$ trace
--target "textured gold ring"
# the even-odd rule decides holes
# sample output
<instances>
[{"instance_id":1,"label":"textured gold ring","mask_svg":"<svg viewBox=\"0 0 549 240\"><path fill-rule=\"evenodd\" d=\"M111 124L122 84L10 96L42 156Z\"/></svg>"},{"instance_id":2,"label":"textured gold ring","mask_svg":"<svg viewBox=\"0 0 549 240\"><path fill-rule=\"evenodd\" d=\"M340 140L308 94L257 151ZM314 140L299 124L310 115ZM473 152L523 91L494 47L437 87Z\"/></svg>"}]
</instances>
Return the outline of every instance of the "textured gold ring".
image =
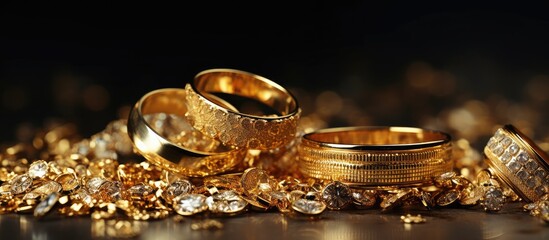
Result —
<instances>
[{"instance_id":1,"label":"textured gold ring","mask_svg":"<svg viewBox=\"0 0 549 240\"><path fill-rule=\"evenodd\" d=\"M298 146L298 162L301 172L307 177L344 182L348 184L367 187L384 188L420 185L426 185L432 182L432 178L453 169L451 142L451 136L443 132L411 127L364 127L348 127L324 129L306 134L302 137L301 142Z\"/></svg>"},{"instance_id":2,"label":"textured gold ring","mask_svg":"<svg viewBox=\"0 0 549 240\"><path fill-rule=\"evenodd\" d=\"M549 158L546 153L522 132L512 125L508 124L498 129L488 142L484 149L485 158L489 166L497 177L517 193L521 198L527 202L533 202L538 200L548 191L549 183Z\"/></svg>"},{"instance_id":3,"label":"textured gold ring","mask_svg":"<svg viewBox=\"0 0 549 240\"><path fill-rule=\"evenodd\" d=\"M247 72L231 69L210 69L197 74L192 82L186 85L188 111L187 115L190 123L197 129L206 135L219 140L225 145L229 147L265 150L281 147L293 140L297 134L297 126L301 111L295 97L288 91L279 85L263 77ZM233 97L242 98L249 102L252 101L264 106L270 114L246 113L235 111L220 104L215 100L227 97Z\"/></svg>"},{"instance_id":4,"label":"textured gold ring","mask_svg":"<svg viewBox=\"0 0 549 240\"><path fill-rule=\"evenodd\" d=\"M197 131L188 124L185 116L186 110L186 94L184 89L169 88L152 91L144 95L134 106L131 110L128 120L128 133L136 150L149 161L161 167L170 171L188 176L202 176L213 175L227 172L233 170L242 160L244 156L243 152L226 148L217 141L206 136ZM171 117L171 121L177 121L175 124L179 126L186 124L187 127L183 126L184 131L180 133L171 139L161 134L162 126L154 126L158 124L147 121L156 114L163 114L161 118ZM185 141L181 140L183 137ZM178 139L182 141L175 141Z\"/></svg>"}]
</instances>

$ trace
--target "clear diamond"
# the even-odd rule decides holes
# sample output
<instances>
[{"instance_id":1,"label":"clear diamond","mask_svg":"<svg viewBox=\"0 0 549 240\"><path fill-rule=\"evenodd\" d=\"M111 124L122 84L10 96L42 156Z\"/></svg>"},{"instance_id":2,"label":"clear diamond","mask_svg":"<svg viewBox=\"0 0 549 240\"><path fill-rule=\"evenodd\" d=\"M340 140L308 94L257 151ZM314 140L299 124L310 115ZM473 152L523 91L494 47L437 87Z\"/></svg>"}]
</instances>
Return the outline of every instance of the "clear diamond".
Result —
<instances>
[{"instance_id":1,"label":"clear diamond","mask_svg":"<svg viewBox=\"0 0 549 240\"><path fill-rule=\"evenodd\" d=\"M316 215L321 213L326 209L326 205L323 203L319 201L303 199L298 199L292 203L292 208L296 211L304 214L311 215Z\"/></svg>"},{"instance_id":2,"label":"clear diamond","mask_svg":"<svg viewBox=\"0 0 549 240\"><path fill-rule=\"evenodd\" d=\"M376 194L374 191L366 190L353 190L352 195L353 199L353 203L357 206L363 208L368 208L373 207L376 203L376 198L377 200Z\"/></svg>"},{"instance_id":3,"label":"clear diamond","mask_svg":"<svg viewBox=\"0 0 549 240\"><path fill-rule=\"evenodd\" d=\"M498 129L494 135L494 137L497 141L501 141L505 136L503 129Z\"/></svg>"},{"instance_id":4,"label":"clear diamond","mask_svg":"<svg viewBox=\"0 0 549 240\"><path fill-rule=\"evenodd\" d=\"M529 158L528 154L525 152L523 151L522 150L516 158L519 163L524 164Z\"/></svg>"},{"instance_id":5,"label":"clear diamond","mask_svg":"<svg viewBox=\"0 0 549 240\"><path fill-rule=\"evenodd\" d=\"M498 144L493 151L494 154L498 156L500 156L504 151L504 147L500 144Z\"/></svg>"},{"instance_id":6,"label":"clear diamond","mask_svg":"<svg viewBox=\"0 0 549 240\"><path fill-rule=\"evenodd\" d=\"M95 193L99 192L101 185L105 183L106 181L105 179L98 177L94 177L87 181L86 186L88 190L91 194L95 194Z\"/></svg>"},{"instance_id":7,"label":"clear diamond","mask_svg":"<svg viewBox=\"0 0 549 240\"><path fill-rule=\"evenodd\" d=\"M513 155L517 154L520 149L516 143L512 143L509 147L509 151L511 155Z\"/></svg>"},{"instance_id":8,"label":"clear diamond","mask_svg":"<svg viewBox=\"0 0 549 240\"><path fill-rule=\"evenodd\" d=\"M493 137L491 138L490 138L487 144L488 148L491 150L493 150L497 145L497 140Z\"/></svg>"},{"instance_id":9,"label":"clear diamond","mask_svg":"<svg viewBox=\"0 0 549 240\"><path fill-rule=\"evenodd\" d=\"M185 216L193 215L204 211L208 209L206 202L207 197L201 194L184 194L175 198L173 204L173 209L179 214Z\"/></svg>"},{"instance_id":10,"label":"clear diamond","mask_svg":"<svg viewBox=\"0 0 549 240\"><path fill-rule=\"evenodd\" d=\"M529 176L529 174L523 169L519 171L516 174L516 176L520 179L524 181L526 181L526 180Z\"/></svg>"},{"instance_id":11,"label":"clear diamond","mask_svg":"<svg viewBox=\"0 0 549 240\"><path fill-rule=\"evenodd\" d=\"M171 195L174 196L178 196L182 194L185 194L190 192L192 188L192 184L187 180L182 179L178 179L170 184L166 189L166 192Z\"/></svg>"},{"instance_id":12,"label":"clear diamond","mask_svg":"<svg viewBox=\"0 0 549 240\"><path fill-rule=\"evenodd\" d=\"M62 174L57 176L55 180L57 182L62 185L63 191L70 191L74 189L80 185L80 184L77 177L72 173L65 173L67 174Z\"/></svg>"},{"instance_id":13,"label":"clear diamond","mask_svg":"<svg viewBox=\"0 0 549 240\"><path fill-rule=\"evenodd\" d=\"M323 201L329 209L341 209L347 206L351 203L352 199L352 194L350 189L347 185L337 181L329 184L322 190L321 197Z\"/></svg>"},{"instance_id":14,"label":"clear diamond","mask_svg":"<svg viewBox=\"0 0 549 240\"><path fill-rule=\"evenodd\" d=\"M512 142L512 141L509 137L505 137L501 142L501 143L503 146L504 147L505 147L509 146Z\"/></svg>"},{"instance_id":15,"label":"clear diamond","mask_svg":"<svg viewBox=\"0 0 549 240\"><path fill-rule=\"evenodd\" d=\"M485 211L497 211L501 210L505 201L505 197L502 192L500 188L490 187L485 193L483 197L482 199L481 197L481 205L484 207Z\"/></svg>"},{"instance_id":16,"label":"clear diamond","mask_svg":"<svg viewBox=\"0 0 549 240\"><path fill-rule=\"evenodd\" d=\"M534 188L536 184L536 181L534 177L533 176L529 176L531 177L528 177L528 180L527 178L525 182L526 186L528 186L530 188Z\"/></svg>"},{"instance_id":17,"label":"clear diamond","mask_svg":"<svg viewBox=\"0 0 549 240\"><path fill-rule=\"evenodd\" d=\"M537 168L539 169L535 170L534 175L538 178L540 179L538 180L543 180L546 176L547 174L545 170L541 168Z\"/></svg>"},{"instance_id":18,"label":"clear diamond","mask_svg":"<svg viewBox=\"0 0 549 240\"><path fill-rule=\"evenodd\" d=\"M11 180L9 184L11 185L11 193L14 195L19 194L24 192L31 186L33 181L31 177L27 174L23 174L15 177Z\"/></svg>"},{"instance_id":19,"label":"clear diamond","mask_svg":"<svg viewBox=\"0 0 549 240\"><path fill-rule=\"evenodd\" d=\"M34 216L37 217L42 217L46 215L49 212L59 199L60 195L58 192L54 192L50 194L47 197L37 205L34 211Z\"/></svg>"},{"instance_id":20,"label":"clear diamond","mask_svg":"<svg viewBox=\"0 0 549 240\"><path fill-rule=\"evenodd\" d=\"M538 164L532 159L530 159L525 165L524 163L524 168L530 172L533 172L537 167L538 169Z\"/></svg>"},{"instance_id":21,"label":"clear diamond","mask_svg":"<svg viewBox=\"0 0 549 240\"><path fill-rule=\"evenodd\" d=\"M138 199L138 200L143 198L143 197L153 193L154 189L150 186L146 184L140 183L141 184L137 184L131 187L127 190L131 195L132 198Z\"/></svg>"},{"instance_id":22,"label":"clear diamond","mask_svg":"<svg viewBox=\"0 0 549 240\"><path fill-rule=\"evenodd\" d=\"M47 174L48 170L48 165L46 161L42 160L37 160L31 164L28 170L28 173L31 178L42 178Z\"/></svg>"},{"instance_id":23,"label":"clear diamond","mask_svg":"<svg viewBox=\"0 0 549 240\"><path fill-rule=\"evenodd\" d=\"M62 185L54 181L47 181L47 182L38 187L31 191L31 193L34 193L40 195L48 195L54 192L60 192L62 189Z\"/></svg>"},{"instance_id":24,"label":"clear diamond","mask_svg":"<svg viewBox=\"0 0 549 240\"><path fill-rule=\"evenodd\" d=\"M231 190L226 190L214 195L207 198L206 203L210 211L220 213L234 213L242 211L246 207L248 203L238 195L235 191Z\"/></svg>"},{"instance_id":25,"label":"clear diamond","mask_svg":"<svg viewBox=\"0 0 549 240\"><path fill-rule=\"evenodd\" d=\"M436 203L440 206L445 206L449 205L453 203L457 200L459 199L459 193L456 189L452 189L444 192L437 198Z\"/></svg>"},{"instance_id":26,"label":"clear diamond","mask_svg":"<svg viewBox=\"0 0 549 240\"><path fill-rule=\"evenodd\" d=\"M513 159L512 161L511 159L511 161L507 163L507 166L511 172L517 172L521 167L521 165Z\"/></svg>"},{"instance_id":27,"label":"clear diamond","mask_svg":"<svg viewBox=\"0 0 549 240\"><path fill-rule=\"evenodd\" d=\"M510 155L509 151L505 151L505 153L500 157L502 158L500 158L503 163L507 163L511 158L511 153Z\"/></svg>"}]
</instances>

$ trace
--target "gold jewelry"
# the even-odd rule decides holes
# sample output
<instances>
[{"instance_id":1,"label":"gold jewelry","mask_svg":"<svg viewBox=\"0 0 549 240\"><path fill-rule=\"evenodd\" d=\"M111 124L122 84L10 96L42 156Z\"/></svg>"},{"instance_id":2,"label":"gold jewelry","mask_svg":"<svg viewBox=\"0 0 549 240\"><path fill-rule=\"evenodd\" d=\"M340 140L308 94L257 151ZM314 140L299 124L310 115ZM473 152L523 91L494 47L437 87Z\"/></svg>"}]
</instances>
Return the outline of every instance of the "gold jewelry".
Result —
<instances>
[{"instance_id":1,"label":"gold jewelry","mask_svg":"<svg viewBox=\"0 0 549 240\"><path fill-rule=\"evenodd\" d=\"M442 132L410 127L344 127L340 128L323 129L304 135L298 147L298 162L301 172L308 177L344 182L348 184L369 187L384 188L394 186L400 187L404 186L421 185L431 182L432 178L452 170L453 166L451 159L451 137L447 134Z\"/></svg>"},{"instance_id":2,"label":"gold jewelry","mask_svg":"<svg viewBox=\"0 0 549 240\"><path fill-rule=\"evenodd\" d=\"M512 125L508 124L497 130L493 137L491 137L484 149L484 152L486 161L497 177L512 189L523 199L527 202L533 202L539 200L547 191L549 184L549 158L544 151L529 138Z\"/></svg>"},{"instance_id":3,"label":"gold jewelry","mask_svg":"<svg viewBox=\"0 0 549 240\"><path fill-rule=\"evenodd\" d=\"M207 137L195 130L189 125L182 133L175 138L178 142L168 139L160 134L159 129L155 129L153 124L147 121L147 117L156 114L166 114L162 118L170 116L174 118L180 124L185 124L186 120L184 116L186 112L186 94L184 89L168 88L152 91L143 96L134 106L131 111L128 120L128 133L137 151L149 161L171 171L188 176L204 176L222 173L232 170L240 163L245 154L244 152L225 148L215 140Z\"/></svg>"},{"instance_id":4,"label":"gold jewelry","mask_svg":"<svg viewBox=\"0 0 549 240\"><path fill-rule=\"evenodd\" d=\"M187 116L191 125L206 135L219 140L225 145L237 148L243 148L264 150L278 148L283 146L293 140L297 134L297 125L301 111L294 96L281 86L263 77L247 72L230 69L212 69L198 73L192 82L186 85L188 111ZM234 97L244 97L250 101L256 100L276 112L271 115L263 115L242 113L226 107L219 103L220 96L216 98L216 94L228 94Z\"/></svg>"}]
</instances>

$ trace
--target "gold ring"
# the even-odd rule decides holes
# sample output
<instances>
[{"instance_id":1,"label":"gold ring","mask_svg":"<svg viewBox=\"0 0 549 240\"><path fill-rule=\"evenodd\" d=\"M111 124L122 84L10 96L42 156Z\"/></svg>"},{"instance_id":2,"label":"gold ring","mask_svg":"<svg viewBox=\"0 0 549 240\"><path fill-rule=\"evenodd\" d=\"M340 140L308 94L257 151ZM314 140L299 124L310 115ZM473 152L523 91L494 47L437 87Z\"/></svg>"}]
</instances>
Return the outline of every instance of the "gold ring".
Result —
<instances>
[{"instance_id":1,"label":"gold ring","mask_svg":"<svg viewBox=\"0 0 549 240\"><path fill-rule=\"evenodd\" d=\"M301 172L307 177L344 182L351 185L366 187L387 188L430 184L433 178L453 169L451 142L451 136L443 132L410 127L347 127L323 129L304 135L298 147L298 162Z\"/></svg>"},{"instance_id":2,"label":"gold ring","mask_svg":"<svg viewBox=\"0 0 549 240\"><path fill-rule=\"evenodd\" d=\"M484 149L485 158L489 166L493 171L497 177L517 193L521 198L527 202L533 202L539 200L547 191L547 186L549 186L549 158L546 153L529 138L512 125L508 124L498 129L488 142Z\"/></svg>"},{"instance_id":3,"label":"gold ring","mask_svg":"<svg viewBox=\"0 0 549 240\"><path fill-rule=\"evenodd\" d=\"M128 133L136 150L149 161L165 169L188 176L195 177L213 175L227 172L232 170L243 160L244 152L225 148L218 141L205 136L188 124L185 117L186 109L186 94L185 89L167 88L152 91L144 95L132 108L128 120ZM183 130L170 140L160 132L168 130L156 123L149 122L150 117L160 114L160 119L168 118Z\"/></svg>"},{"instance_id":4,"label":"gold ring","mask_svg":"<svg viewBox=\"0 0 549 240\"><path fill-rule=\"evenodd\" d=\"M295 97L288 91L279 85L266 78L247 72L230 69L210 69L197 74L191 84L186 84L188 112L187 116L189 121L193 126L204 134L219 140L224 145L236 148L243 148L263 150L279 148L293 140L297 134L297 126L301 111ZM269 111L273 111L269 115L253 113L244 113L233 110L219 103L218 99L224 99L228 97L243 98L248 102L256 102Z\"/></svg>"}]
</instances>

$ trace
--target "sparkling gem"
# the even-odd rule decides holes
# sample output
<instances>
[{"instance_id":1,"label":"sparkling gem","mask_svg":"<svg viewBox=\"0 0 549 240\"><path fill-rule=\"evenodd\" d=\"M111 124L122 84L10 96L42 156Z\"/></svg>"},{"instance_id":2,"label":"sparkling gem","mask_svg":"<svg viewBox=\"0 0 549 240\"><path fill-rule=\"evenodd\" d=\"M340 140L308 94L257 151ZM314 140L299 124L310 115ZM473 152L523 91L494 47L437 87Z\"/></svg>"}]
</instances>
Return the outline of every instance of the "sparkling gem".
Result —
<instances>
[{"instance_id":1,"label":"sparkling gem","mask_svg":"<svg viewBox=\"0 0 549 240\"><path fill-rule=\"evenodd\" d=\"M512 143L509 147L509 152L512 156L513 155L517 154L520 149L518 145L516 143Z\"/></svg>"},{"instance_id":2,"label":"sparkling gem","mask_svg":"<svg viewBox=\"0 0 549 240\"><path fill-rule=\"evenodd\" d=\"M537 168L539 169L535 170L534 175L535 176L541 181L542 180L546 177L547 174L545 170L541 168Z\"/></svg>"},{"instance_id":3,"label":"sparkling gem","mask_svg":"<svg viewBox=\"0 0 549 240\"><path fill-rule=\"evenodd\" d=\"M377 196L375 192L376 191L368 190L357 190L353 189L352 192L353 201L354 205L360 208L368 208L372 207L376 204Z\"/></svg>"},{"instance_id":4,"label":"sparkling gem","mask_svg":"<svg viewBox=\"0 0 549 240\"><path fill-rule=\"evenodd\" d=\"M514 160L511 160L511 161L507 163L507 166L511 172L518 172L516 171L520 170L521 166L519 163Z\"/></svg>"},{"instance_id":5,"label":"sparkling gem","mask_svg":"<svg viewBox=\"0 0 549 240\"><path fill-rule=\"evenodd\" d=\"M201 194L183 194L176 197L173 201L173 209L179 214L185 216L193 215L204 211L208 209L206 202L207 197Z\"/></svg>"},{"instance_id":6,"label":"sparkling gem","mask_svg":"<svg viewBox=\"0 0 549 240\"><path fill-rule=\"evenodd\" d=\"M64 191L70 191L74 189L79 186L80 183L79 182L77 177L72 173L65 173L67 174L62 174L57 176L55 180L57 182L60 184L61 184L63 192Z\"/></svg>"},{"instance_id":7,"label":"sparkling gem","mask_svg":"<svg viewBox=\"0 0 549 240\"><path fill-rule=\"evenodd\" d=\"M493 136L492 138L490 138L487 144L488 148L491 150L492 150L496 147L498 142L497 141Z\"/></svg>"},{"instance_id":8,"label":"sparkling gem","mask_svg":"<svg viewBox=\"0 0 549 240\"><path fill-rule=\"evenodd\" d=\"M502 209L503 205L505 202L505 197L501 189L499 188L493 187L489 187L486 191L484 195L481 199L481 204L484 208L485 211L499 211Z\"/></svg>"},{"instance_id":9,"label":"sparkling gem","mask_svg":"<svg viewBox=\"0 0 549 240\"><path fill-rule=\"evenodd\" d=\"M500 144L498 144L493 151L493 152L496 156L500 156L504 151L504 147Z\"/></svg>"},{"instance_id":10,"label":"sparkling gem","mask_svg":"<svg viewBox=\"0 0 549 240\"><path fill-rule=\"evenodd\" d=\"M522 150L516 158L517 161L522 164L526 163L529 158L528 154L525 152L523 151Z\"/></svg>"},{"instance_id":11,"label":"sparkling gem","mask_svg":"<svg viewBox=\"0 0 549 240\"><path fill-rule=\"evenodd\" d=\"M240 212L246 208L247 202L238 195L235 191L231 190L226 190L219 193L209 197L205 200L208 207L211 212L220 213L235 213Z\"/></svg>"},{"instance_id":12,"label":"sparkling gem","mask_svg":"<svg viewBox=\"0 0 549 240\"><path fill-rule=\"evenodd\" d=\"M100 186L106 182L106 180L100 177L93 177L86 182L86 186L88 190L91 194L94 194L100 191Z\"/></svg>"},{"instance_id":13,"label":"sparkling gem","mask_svg":"<svg viewBox=\"0 0 549 240\"><path fill-rule=\"evenodd\" d=\"M338 181L335 181L327 185L326 185L321 194L321 198L328 208L334 210L338 210L343 208L347 206L351 203L352 199L352 194L350 189L347 185L342 183Z\"/></svg>"},{"instance_id":14,"label":"sparkling gem","mask_svg":"<svg viewBox=\"0 0 549 240\"><path fill-rule=\"evenodd\" d=\"M42 196L48 195L54 192L59 192L62 190L62 186L58 183L54 181L47 181L38 187L34 189L30 192L26 194L24 198L34 198Z\"/></svg>"},{"instance_id":15,"label":"sparkling gem","mask_svg":"<svg viewBox=\"0 0 549 240\"><path fill-rule=\"evenodd\" d=\"M455 189L451 189L443 192L438 195L436 201L437 205L441 206L445 206L449 205L453 203L457 200L459 199L459 191Z\"/></svg>"},{"instance_id":16,"label":"sparkling gem","mask_svg":"<svg viewBox=\"0 0 549 240\"><path fill-rule=\"evenodd\" d=\"M170 201L174 198L180 195L190 193L190 192L192 188L192 184L187 180L182 179L178 179L169 184L166 189L163 196L169 200Z\"/></svg>"},{"instance_id":17,"label":"sparkling gem","mask_svg":"<svg viewBox=\"0 0 549 240\"><path fill-rule=\"evenodd\" d=\"M523 170L518 171L516 174L516 176L520 179L524 181L526 181L526 180L529 176L529 175L526 171L522 169Z\"/></svg>"},{"instance_id":18,"label":"sparkling gem","mask_svg":"<svg viewBox=\"0 0 549 240\"><path fill-rule=\"evenodd\" d=\"M9 183L11 186L11 193L14 195L22 193L26 191L31 186L33 181L31 177L27 174L23 174L15 177L11 180L10 179Z\"/></svg>"},{"instance_id":19,"label":"sparkling gem","mask_svg":"<svg viewBox=\"0 0 549 240\"><path fill-rule=\"evenodd\" d=\"M501 141L504 137L505 138L504 130L502 129L498 129L494 135L494 137L497 141Z\"/></svg>"},{"instance_id":20,"label":"sparkling gem","mask_svg":"<svg viewBox=\"0 0 549 240\"><path fill-rule=\"evenodd\" d=\"M500 157L502 158L500 158L503 163L507 163L511 158L511 154L507 151Z\"/></svg>"},{"instance_id":21,"label":"sparkling gem","mask_svg":"<svg viewBox=\"0 0 549 240\"><path fill-rule=\"evenodd\" d=\"M38 160L34 162L29 166L28 173L31 178L42 178L47 174L48 170L48 165L46 161L42 160Z\"/></svg>"},{"instance_id":22,"label":"sparkling gem","mask_svg":"<svg viewBox=\"0 0 549 240\"><path fill-rule=\"evenodd\" d=\"M384 210L388 210L400 205L414 195L414 191L413 190L408 188L409 189L403 189L398 191L397 193L384 197L381 203L380 202L380 207Z\"/></svg>"},{"instance_id":23,"label":"sparkling gem","mask_svg":"<svg viewBox=\"0 0 549 240\"><path fill-rule=\"evenodd\" d=\"M536 184L536 181L534 177L533 176L529 176L525 181L526 186L530 188L534 188Z\"/></svg>"},{"instance_id":24,"label":"sparkling gem","mask_svg":"<svg viewBox=\"0 0 549 240\"><path fill-rule=\"evenodd\" d=\"M42 217L46 215L49 212L59 199L60 195L58 192L54 192L50 194L45 198L45 199L38 204L34 210L34 216L37 217Z\"/></svg>"},{"instance_id":25,"label":"sparkling gem","mask_svg":"<svg viewBox=\"0 0 549 240\"><path fill-rule=\"evenodd\" d=\"M298 199L292 203L292 209L293 209L298 212L309 215L316 215L320 214L326 209L326 205L322 202L313 200L302 199Z\"/></svg>"},{"instance_id":26,"label":"sparkling gem","mask_svg":"<svg viewBox=\"0 0 549 240\"><path fill-rule=\"evenodd\" d=\"M532 172L536 169L538 168L538 164L532 159L529 160L529 161L524 164L524 167L527 171Z\"/></svg>"},{"instance_id":27,"label":"sparkling gem","mask_svg":"<svg viewBox=\"0 0 549 240\"><path fill-rule=\"evenodd\" d=\"M130 194L132 199L141 200L147 195L153 193L154 189L150 186L146 184L140 183L142 184L138 184L131 187L127 190Z\"/></svg>"},{"instance_id":28,"label":"sparkling gem","mask_svg":"<svg viewBox=\"0 0 549 240\"><path fill-rule=\"evenodd\" d=\"M501 141L502 146L505 147L509 146L512 142L512 140L508 137L504 137Z\"/></svg>"}]
</instances>

